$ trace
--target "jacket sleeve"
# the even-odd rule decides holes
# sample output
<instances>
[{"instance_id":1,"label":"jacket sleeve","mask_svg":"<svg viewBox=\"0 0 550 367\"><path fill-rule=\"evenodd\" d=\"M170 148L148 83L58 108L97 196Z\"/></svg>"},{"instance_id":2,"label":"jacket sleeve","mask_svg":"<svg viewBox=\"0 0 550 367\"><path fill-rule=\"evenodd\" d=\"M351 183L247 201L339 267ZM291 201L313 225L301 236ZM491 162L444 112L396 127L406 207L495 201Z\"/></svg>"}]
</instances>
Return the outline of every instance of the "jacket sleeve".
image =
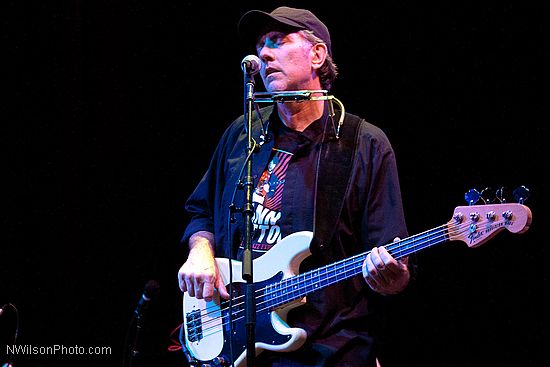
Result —
<instances>
[{"instance_id":1,"label":"jacket sleeve","mask_svg":"<svg viewBox=\"0 0 550 367\"><path fill-rule=\"evenodd\" d=\"M369 137L364 140L370 141L366 146L368 152L364 163L367 168L365 172L367 176L365 182L368 182L366 189L367 198L363 213L362 226L362 236L367 247L380 246L392 242L395 237L405 238L408 234L405 220L396 161L394 152L389 141L384 133L380 129L371 127Z\"/></svg>"},{"instance_id":2,"label":"jacket sleeve","mask_svg":"<svg viewBox=\"0 0 550 367\"><path fill-rule=\"evenodd\" d=\"M191 235L199 231L207 231L212 233L216 232L217 217L226 179L225 165L227 158L227 152L233 144L231 143L236 131L235 128L237 125L235 121L225 132L220 140L212 157L208 168L196 187L185 203L185 209L188 216L190 218L181 240L182 243L187 243Z\"/></svg>"}]
</instances>

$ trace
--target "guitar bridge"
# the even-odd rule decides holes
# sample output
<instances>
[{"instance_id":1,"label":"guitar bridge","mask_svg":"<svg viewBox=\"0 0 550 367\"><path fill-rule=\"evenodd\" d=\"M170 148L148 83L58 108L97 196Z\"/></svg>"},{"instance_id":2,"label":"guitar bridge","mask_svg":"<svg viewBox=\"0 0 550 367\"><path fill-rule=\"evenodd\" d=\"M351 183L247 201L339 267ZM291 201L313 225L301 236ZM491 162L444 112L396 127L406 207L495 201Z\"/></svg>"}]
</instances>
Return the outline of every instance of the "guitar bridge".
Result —
<instances>
[{"instance_id":1,"label":"guitar bridge","mask_svg":"<svg viewBox=\"0 0 550 367\"><path fill-rule=\"evenodd\" d=\"M203 337L202 330L202 322L201 318L200 309L198 309L187 313L186 316L187 336L189 341L192 342L200 341Z\"/></svg>"}]
</instances>

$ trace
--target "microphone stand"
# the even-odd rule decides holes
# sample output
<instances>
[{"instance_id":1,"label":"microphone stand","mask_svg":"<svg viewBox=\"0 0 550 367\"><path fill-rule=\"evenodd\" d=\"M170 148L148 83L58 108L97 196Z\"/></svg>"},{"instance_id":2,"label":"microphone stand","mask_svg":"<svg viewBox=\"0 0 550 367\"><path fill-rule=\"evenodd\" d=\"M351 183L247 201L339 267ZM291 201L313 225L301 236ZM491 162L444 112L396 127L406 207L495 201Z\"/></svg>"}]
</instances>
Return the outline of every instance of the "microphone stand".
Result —
<instances>
[{"instance_id":1,"label":"microphone stand","mask_svg":"<svg viewBox=\"0 0 550 367\"><path fill-rule=\"evenodd\" d=\"M255 84L253 75L249 72L247 68L244 68L244 88L245 110L244 114L245 130L247 133L248 142L247 149L248 158L246 169L246 177L244 185L245 191L245 202L243 210L244 223L245 227L245 240L243 258L242 278L246 281L245 288L245 317L246 333L247 367L251 367L255 365L255 333L256 319L255 317L256 309L254 293L253 272L252 239L252 221L253 209L252 196L253 188L252 165L252 152L256 149L256 144L252 137L252 113L254 109L254 88Z\"/></svg>"},{"instance_id":2,"label":"microphone stand","mask_svg":"<svg viewBox=\"0 0 550 367\"><path fill-rule=\"evenodd\" d=\"M143 316L140 311L135 313L136 327L135 334L130 355L129 367L132 367L140 364L141 358L140 346L141 340L141 331L143 327Z\"/></svg>"}]
</instances>

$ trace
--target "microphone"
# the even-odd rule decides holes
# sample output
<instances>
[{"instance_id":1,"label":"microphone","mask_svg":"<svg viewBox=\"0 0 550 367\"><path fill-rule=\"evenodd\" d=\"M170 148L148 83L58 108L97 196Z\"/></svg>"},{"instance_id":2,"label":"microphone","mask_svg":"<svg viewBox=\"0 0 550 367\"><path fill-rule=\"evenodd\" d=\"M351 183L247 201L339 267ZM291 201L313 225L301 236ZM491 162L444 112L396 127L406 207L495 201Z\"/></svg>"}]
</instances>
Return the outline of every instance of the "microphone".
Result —
<instances>
[{"instance_id":1,"label":"microphone","mask_svg":"<svg viewBox=\"0 0 550 367\"><path fill-rule=\"evenodd\" d=\"M4 312L4 311L8 306L10 304L7 304L3 305L0 309L0 317Z\"/></svg>"},{"instance_id":2,"label":"microphone","mask_svg":"<svg viewBox=\"0 0 550 367\"><path fill-rule=\"evenodd\" d=\"M134 313L140 317L142 310L146 308L151 300L155 295L159 293L160 285L156 280L149 280L146 284L142 295L135 309Z\"/></svg>"},{"instance_id":3,"label":"microphone","mask_svg":"<svg viewBox=\"0 0 550 367\"><path fill-rule=\"evenodd\" d=\"M135 362L138 363L141 361L142 357L140 349L141 347L141 331L144 325L144 310L148 307L149 303L159 291L160 287L159 283L155 280L149 280L146 284L142 295L135 309L130 325L130 329L135 321L136 323L136 328L134 334L130 352L130 358L128 366L133 367ZM126 365L127 351L127 347L129 346L130 330L129 328L126 338L128 344L125 348L123 365Z\"/></svg>"},{"instance_id":4,"label":"microphone","mask_svg":"<svg viewBox=\"0 0 550 367\"><path fill-rule=\"evenodd\" d=\"M241 67L243 71L244 72L250 75L253 75L258 73L260 69L261 65L261 62L258 56L254 55L247 55L249 56L245 56L241 62Z\"/></svg>"}]
</instances>

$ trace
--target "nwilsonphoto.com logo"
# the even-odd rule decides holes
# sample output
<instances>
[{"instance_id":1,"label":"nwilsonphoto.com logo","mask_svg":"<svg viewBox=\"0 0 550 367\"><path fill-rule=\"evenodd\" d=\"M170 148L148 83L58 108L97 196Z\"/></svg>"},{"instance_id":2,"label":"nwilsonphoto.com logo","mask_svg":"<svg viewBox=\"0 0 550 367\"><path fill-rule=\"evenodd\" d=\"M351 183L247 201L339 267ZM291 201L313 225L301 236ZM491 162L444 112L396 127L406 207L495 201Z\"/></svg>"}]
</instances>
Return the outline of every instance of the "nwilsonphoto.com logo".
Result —
<instances>
[{"instance_id":1,"label":"nwilsonphoto.com logo","mask_svg":"<svg viewBox=\"0 0 550 367\"><path fill-rule=\"evenodd\" d=\"M112 351L111 347L103 346L87 346L89 347L75 345L71 346L59 345L44 346L24 345L6 345L6 355L110 355Z\"/></svg>"}]
</instances>

